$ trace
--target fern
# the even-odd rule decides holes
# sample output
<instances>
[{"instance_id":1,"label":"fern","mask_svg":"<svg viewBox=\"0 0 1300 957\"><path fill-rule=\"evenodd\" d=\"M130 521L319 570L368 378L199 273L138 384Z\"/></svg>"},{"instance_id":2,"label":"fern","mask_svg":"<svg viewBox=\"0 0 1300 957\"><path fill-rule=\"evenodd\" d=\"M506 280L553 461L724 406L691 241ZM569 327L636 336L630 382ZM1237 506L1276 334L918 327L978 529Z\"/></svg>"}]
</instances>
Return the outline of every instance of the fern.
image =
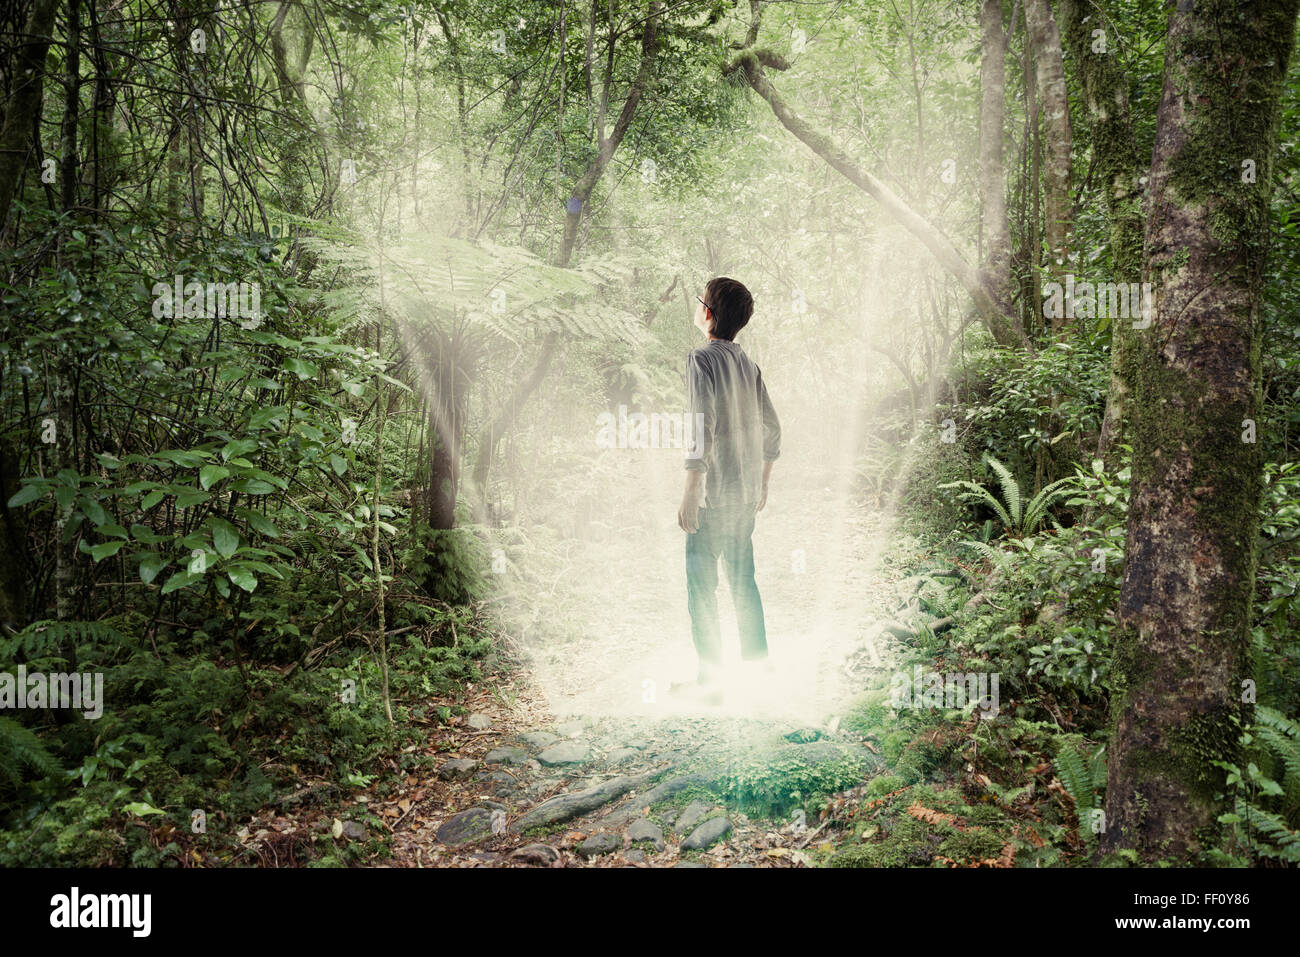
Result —
<instances>
[{"instance_id":1,"label":"fern","mask_svg":"<svg viewBox=\"0 0 1300 957\"><path fill-rule=\"evenodd\" d=\"M50 654L67 641L106 644L121 644L126 638L115 628L103 622L77 621L39 620L30 624L12 637L0 637L0 661L14 661L21 655L29 659Z\"/></svg>"},{"instance_id":2,"label":"fern","mask_svg":"<svg viewBox=\"0 0 1300 957\"><path fill-rule=\"evenodd\" d=\"M24 768L47 776L61 774L63 769L60 764L49 752L40 738L29 729L11 718L0 717L0 781L15 787L22 782Z\"/></svg>"},{"instance_id":3,"label":"fern","mask_svg":"<svg viewBox=\"0 0 1300 957\"><path fill-rule=\"evenodd\" d=\"M1075 478L1063 478L1044 487L1026 503L1019 484L1009 469L995 457L986 453L982 459L996 475L1002 496L1001 500L986 487L967 480L942 484L938 488L964 488L963 498L986 506L995 512L1008 534L1020 537L1035 533L1048 517L1048 510L1057 499L1071 493Z\"/></svg>"}]
</instances>

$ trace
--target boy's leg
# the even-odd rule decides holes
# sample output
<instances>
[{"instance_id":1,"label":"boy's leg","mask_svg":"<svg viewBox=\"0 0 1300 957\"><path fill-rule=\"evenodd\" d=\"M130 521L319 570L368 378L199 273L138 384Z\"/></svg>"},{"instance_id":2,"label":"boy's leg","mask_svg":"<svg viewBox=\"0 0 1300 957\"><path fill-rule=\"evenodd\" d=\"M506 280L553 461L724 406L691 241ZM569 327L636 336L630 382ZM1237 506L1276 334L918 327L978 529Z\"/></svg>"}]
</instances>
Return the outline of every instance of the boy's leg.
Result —
<instances>
[{"instance_id":1,"label":"boy's leg","mask_svg":"<svg viewBox=\"0 0 1300 957\"><path fill-rule=\"evenodd\" d=\"M686 535L686 560L688 607L691 617L693 641L699 657L699 683L707 683L717 680L721 672L721 638L716 600L718 551L714 518L710 514L714 509L701 508L699 512L699 526L697 532Z\"/></svg>"},{"instance_id":2,"label":"boy's leg","mask_svg":"<svg viewBox=\"0 0 1300 957\"><path fill-rule=\"evenodd\" d=\"M763 607L760 594L756 584L752 540L752 534L755 523L755 510L753 505L737 507L732 517L723 550L729 585L736 612L742 659L746 661L758 661L768 657Z\"/></svg>"}]
</instances>

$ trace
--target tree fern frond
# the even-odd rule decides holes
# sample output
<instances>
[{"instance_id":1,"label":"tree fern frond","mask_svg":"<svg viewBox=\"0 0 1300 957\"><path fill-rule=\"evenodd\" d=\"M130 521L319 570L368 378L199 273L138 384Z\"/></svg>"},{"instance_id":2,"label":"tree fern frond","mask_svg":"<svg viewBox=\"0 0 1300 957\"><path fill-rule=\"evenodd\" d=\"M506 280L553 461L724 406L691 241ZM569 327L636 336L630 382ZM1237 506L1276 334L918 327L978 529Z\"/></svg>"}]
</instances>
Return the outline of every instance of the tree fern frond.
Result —
<instances>
[{"instance_id":1,"label":"tree fern frond","mask_svg":"<svg viewBox=\"0 0 1300 957\"><path fill-rule=\"evenodd\" d=\"M29 729L11 718L0 717L0 779L11 785L21 784L24 767L45 775L61 774L62 767L55 757L49 753L41 739Z\"/></svg>"},{"instance_id":2,"label":"tree fern frond","mask_svg":"<svg viewBox=\"0 0 1300 957\"><path fill-rule=\"evenodd\" d=\"M1021 529L1023 516L1022 505L1022 497L1020 487L1014 476L1008 468L992 455L985 454L984 460L997 476L1011 521L1007 523L1010 530L1015 531Z\"/></svg>"}]
</instances>

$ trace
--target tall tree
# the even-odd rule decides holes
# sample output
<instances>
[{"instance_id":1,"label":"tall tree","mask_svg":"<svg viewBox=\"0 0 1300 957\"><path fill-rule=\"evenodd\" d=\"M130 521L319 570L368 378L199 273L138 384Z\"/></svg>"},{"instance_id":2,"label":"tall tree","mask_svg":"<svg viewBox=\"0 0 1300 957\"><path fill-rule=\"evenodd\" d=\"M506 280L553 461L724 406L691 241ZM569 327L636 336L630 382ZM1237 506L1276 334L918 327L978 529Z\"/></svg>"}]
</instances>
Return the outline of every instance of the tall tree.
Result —
<instances>
[{"instance_id":1,"label":"tall tree","mask_svg":"<svg viewBox=\"0 0 1300 957\"><path fill-rule=\"evenodd\" d=\"M1120 59L1117 32L1092 0L1062 0L1059 7L1064 41L1084 94L1095 171L1103 185L1109 227L1110 257L1115 282L1136 282L1141 272L1143 228L1139 179L1142 163L1134 137L1129 98L1129 81ZM1121 368L1133 327L1121 322L1111 321L1111 376L1105 411L1098 438L1097 455L1106 461L1122 435L1126 387Z\"/></svg>"},{"instance_id":2,"label":"tall tree","mask_svg":"<svg viewBox=\"0 0 1300 957\"><path fill-rule=\"evenodd\" d=\"M1004 315L1011 315L1010 238L1006 207L1003 125L1005 117L1005 60L1007 49L1007 35L1004 29L1001 0L984 0L981 9L981 100L980 123L979 191L985 282L995 303Z\"/></svg>"},{"instance_id":3,"label":"tall tree","mask_svg":"<svg viewBox=\"0 0 1300 957\"><path fill-rule=\"evenodd\" d=\"M1027 33L1035 67L1037 93L1041 100L1044 137L1046 145L1044 167L1044 235L1048 248L1050 269L1054 272L1062 272L1068 254L1073 218L1071 194L1071 133L1069 107L1064 70L1060 33L1048 0L1026 0L1025 9Z\"/></svg>"},{"instance_id":4,"label":"tall tree","mask_svg":"<svg viewBox=\"0 0 1300 957\"><path fill-rule=\"evenodd\" d=\"M1201 0L1178 4L1169 18L1145 236L1146 277L1156 289L1153 323L1135 337L1129 387L1134 454L1126 559L1118 611L1112 751L1109 765L1104 848L1134 848L1143 859L1194 858L1213 839L1224 776L1214 760L1233 762L1251 706L1243 701L1243 680L1250 676L1250 616L1257 552L1262 463L1253 433L1260 409L1260 293L1269 226L1269 204L1281 90L1292 48L1299 0Z\"/></svg>"}]
</instances>

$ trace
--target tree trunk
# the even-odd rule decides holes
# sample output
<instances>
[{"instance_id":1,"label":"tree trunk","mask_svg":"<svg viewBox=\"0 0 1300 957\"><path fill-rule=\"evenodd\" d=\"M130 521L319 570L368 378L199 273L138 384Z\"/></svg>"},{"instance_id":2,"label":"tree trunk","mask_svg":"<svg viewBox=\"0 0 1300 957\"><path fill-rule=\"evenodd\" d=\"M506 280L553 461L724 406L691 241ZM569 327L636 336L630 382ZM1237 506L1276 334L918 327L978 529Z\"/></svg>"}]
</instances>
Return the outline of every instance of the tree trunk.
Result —
<instances>
[{"instance_id":1,"label":"tree trunk","mask_svg":"<svg viewBox=\"0 0 1300 957\"><path fill-rule=\"evenodd\" d=\"M1141 189L1138 182L1142 162L1134 140L1128 94L1128 79L1121 66L1115 28L1095 13L1097 6L1087 0L1060 0L1060 16L1065 44L1074 63L1088 112L1094 166L1103 185L1108 216L1112 280L1120 284L1138 281L1142 267L1142 232ZM1097 456L1108 462L1122 437L1126 385L1122 368L1128 344L1134 335L1131 324L1111 318L1111 376L1105 412L1098 439ZM1095 30L1103 30L1103 37L1094 37Z\"/></svg>"},{"instance_id":2,"label":"tree trunk","mask_svg":"<svg viewBox=\"0 0 1300 957\"><path fill-rule=\"evenodd\" d=\"M1047 0L1026 0L1025 7L1027 33L1035 65L1037 91L1041 100L1046 149L1044 192L1044 236L1048 245L1050 266L1053 272L1063 272L1068 254L1072 223L1071 182L1071 136L1069 110L1059 30Z\"/></svg>"},{"instance_id":3,"label":"tree trunk","mask_svg":"<svg viewBox=\"0 0 1300 957\"><path fill-rule=\"evenodd\" d=\"M541 353L531 373L518 383L496 417L491 420L484 431L473 471L473 485L471 490L486 515L487 489L491 464L499 441L510 426L529 397L544 379L550 367L559 343L558 333L551 332L544 340Z\"/></svg>"},{"instance_id":4,"label":"tree trunk","mask_svg":"<svg viewBox=\"0 0 1300 957\"><path fill-rule=\"evenodd\" d=\"M1251 676L1250 625L1261 494L1261 455L1248 430L1260 412L1260 293L1269 227L1269 201L1281 90L1293 44L1298 0L1199 0L1178 5L1170 17L1148 203L1145 248L1147 277L1156 291L1152 327L1135 331L1130 389L1134 457L1126 561L1119 601L1112 708L1113 727L1103 848L1133 848L1143 860L1194 858L1215 844L1225 774L1214 762L1239 762L1239 735L1251 716L1241 683ZM1257 165L1254 181L1242 182L1245 159Z\"/></svg>"},{"instance_id":5,"label":"tree trunk","mask_svg":"<svg viewBox=\"0 0 1300 957\"><path fill-rule=\"evenodd\" d=\"M2 233L25 164L31 153L31 133L36 123L43 90L45 57L51 40L57 0L34 0L25 30L24 41L17 54L13 72L14 84L4 116L4 123L0 131L0 233Z\"/></svg>"},{"instance_id":6,"label":"tree trunk","mask_svg":"<svg viewBox=\"0 0 1300 957\"><path fill-rule=\"evenodd\" d=\"M992 299L1003 315L1011 315L1010 241L1006 207L1003 127L1005 112L1005 62L1007 38L1003 25L1001 0L984 0L981 11L981 90L982 94L979 135L979 201L981 218L984 280Z\"/></svg>"},{"instance_id":7,"label":"tree trunk","mask_svg":"<svg viewBox=\"0 0 1300 957\"><path fill-rule=\"evenodd\" d=\"M661 5L660 0L652 0L643 28L641 60L637 75L625 100L614 128L608 137L604 136L602 128L597 130L598 146L597 155L575 187L566 205L563 235L560 248L554 262L561 266L568 266L575 247L580 226L592 193L628 130L641 100L650 86L655 57L657 26ZM608 96L611 77L607 76L602 108ZM615 38L611 35L609 55L612 59Z\"/></svg>"}]
</instances>

